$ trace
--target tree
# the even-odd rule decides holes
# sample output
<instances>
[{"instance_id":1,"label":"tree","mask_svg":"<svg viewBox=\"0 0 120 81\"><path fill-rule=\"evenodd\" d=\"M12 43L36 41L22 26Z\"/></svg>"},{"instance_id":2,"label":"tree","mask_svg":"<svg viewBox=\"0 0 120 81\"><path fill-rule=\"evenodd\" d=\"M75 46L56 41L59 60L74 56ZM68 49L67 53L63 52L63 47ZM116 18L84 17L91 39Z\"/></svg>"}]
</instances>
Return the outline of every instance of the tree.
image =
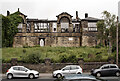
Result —
<instances>
[{"instance_id":1,"label":"tree","mask_svg":"<svg viewBox=\"0 0 120 81\"><path fill-rule=\"evenodd\" d=\"M103 19L103 20L98 22L97 25L99 34L98 32L98 40L99 38L102 42L102 44L104 44L106 46L110 45L109 46L109 51L110 53L115 51L116 49L116 31L117 21L115 20L117 20L115 15L112 14L106 11L102 12L103 16L102 15Z\"/></svg>"},{"instance_id":2,"label":"tree","mask_svg":"<svg viewBox=\"0 0 120 81\"><path fill-rule=\"evenodd\" d=\"M97 24L98 31L98 35L97 36L99 40L100 38L100 45L104 45L104 39L106 38L105 34L106 28L104 22L104 20L100 20L102 21L98 21Z\"/></svg>"}]
</instances>

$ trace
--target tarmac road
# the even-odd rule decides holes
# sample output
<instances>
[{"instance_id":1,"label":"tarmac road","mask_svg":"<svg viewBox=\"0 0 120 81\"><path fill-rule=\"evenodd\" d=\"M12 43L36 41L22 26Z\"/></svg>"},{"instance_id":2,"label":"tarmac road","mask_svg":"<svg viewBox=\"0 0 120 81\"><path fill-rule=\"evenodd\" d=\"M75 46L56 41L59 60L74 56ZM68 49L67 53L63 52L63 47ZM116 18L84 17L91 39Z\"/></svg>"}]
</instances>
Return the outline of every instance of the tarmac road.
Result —
<instances>
[{"instance_id":1,"label":"tarmac road","mask_svg":"<svg viewBox=\"0 0 120 81\"><path fill-rule=\"evenodd\" d=\"M102 79L110 81L120 81L120 77L116 77L112 76L110 77L99 77Z\"/></svg>"},{"instance_id":2,"label":"tarmac road","mask_svg":"<svg viewBox=\"0 0 120 81\"><path fill-rule=\"evenodd\" d=\"M22 78L14 78L10 80L5 77L7 76L3 75L2 79L3 77L2 81L53 81L57 78L52 78L52 74L48 73L42 73L44 74L40 74L40 77L36 79ZM100 79L102 79L110 81L120 81L120 77L117 77L112 76L108 77L100 77Z\"/></svg>"},{"instance_id":3,"label":"tarmac road","mask_svg":"<svg viewBox=\"0 0 120 81\"><path fill-rule=\"evenodd\" d=\"M4 79L1 81L54 81L55 79L56 78L51 78L47 79L46 77L46 79L44 78L32 79L23 79L17 78L19 79L11 79L13 80ZM113 81L120 81L120 78L116 77L104 77L104 80Z\"/></svg>"}]
</instances>

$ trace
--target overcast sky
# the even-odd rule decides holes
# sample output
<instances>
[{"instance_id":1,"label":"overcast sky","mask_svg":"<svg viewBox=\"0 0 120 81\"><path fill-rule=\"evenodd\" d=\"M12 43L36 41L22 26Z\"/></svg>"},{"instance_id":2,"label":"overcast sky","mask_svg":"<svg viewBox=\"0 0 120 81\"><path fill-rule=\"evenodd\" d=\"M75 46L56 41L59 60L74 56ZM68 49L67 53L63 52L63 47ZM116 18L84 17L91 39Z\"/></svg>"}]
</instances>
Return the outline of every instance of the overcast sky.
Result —
<instances>
[{"instance_id":1,"label":"overcast sky","mask_svg":"<svg viewBox=\"0 0 120 81\"><path fill-rule=\"evenodd\" d=\"M58 15L63 12L67 12L73 16L73 18L75 18L76 12L77 10L78 12L78 14L80 18L84 18L84 14L87 13L88 13L90 17L101 18L102 14L100 13L103 12L105 10L106 10L111 13L117 15L118 15L118 3L120 0L0 0L0 14L6 15L7 10L8 10L12 13L14 13L19 7L20 9L20 11L26 15L27 15L27 18L31 18L46 19L52 20L57 19L56 16L57 15Z\"/></svg>"}]
</instances>

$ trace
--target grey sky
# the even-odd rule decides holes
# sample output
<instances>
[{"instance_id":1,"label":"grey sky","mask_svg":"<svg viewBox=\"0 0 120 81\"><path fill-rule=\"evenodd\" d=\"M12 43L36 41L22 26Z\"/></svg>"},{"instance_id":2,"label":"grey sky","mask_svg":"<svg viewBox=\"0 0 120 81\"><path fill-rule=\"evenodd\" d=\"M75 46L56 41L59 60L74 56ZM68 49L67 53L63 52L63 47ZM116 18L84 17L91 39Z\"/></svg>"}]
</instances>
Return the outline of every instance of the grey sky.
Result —
<instances>
[{"instance_id":1,"label":"grey sky","mask_svg":"<svg viewBox=\"0 0 120 81\"><path fill-rule=\"evenodd\" d=\"M18 8L20 8L20 11L26 15L27 15L29 19L30 18L47 19L56 19L56 15L58 15L63 12L67 12L73 16L73 18L75 18L75 14L77 14L74 12L78 11L78 14L80 18L84 18L84 14L87 13L92 17L101 18L102 14L100 13L103 12L105 10L106 10L113 14L118 15L118 3L120 0L0 0L0 13L4 15L6 15L6 11L8 10L12 13L16 11L17 11Z\"/></svg>"}]
</instances>

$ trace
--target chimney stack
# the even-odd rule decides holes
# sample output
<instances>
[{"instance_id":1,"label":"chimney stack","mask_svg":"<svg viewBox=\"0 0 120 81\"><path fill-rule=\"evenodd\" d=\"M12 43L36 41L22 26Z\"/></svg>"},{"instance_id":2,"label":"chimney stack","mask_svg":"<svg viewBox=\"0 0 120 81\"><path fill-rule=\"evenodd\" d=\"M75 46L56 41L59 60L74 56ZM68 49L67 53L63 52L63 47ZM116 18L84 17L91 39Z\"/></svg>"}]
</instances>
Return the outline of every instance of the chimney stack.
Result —
<instances>
[{"instance_id":1,"label":"chimney stack","mask_svg":"<svg viewBox=\"0 0 120 81\"><path fill-rule=\"evenodd\" d=\"M76 18L78 21L78 11L76 11Z\"/></svg>"},{"instance_id":2,"label":"chimney stack","mask_svg":"<svg viewBox=\"0 0 120 81\"><path fill-rule=\"evenodd\" d=\"M19 9L18 7L18 11L19 13Z\"/></svg>"},{"instance_id":3,"label":"chimney stack","mask_svg":"<svg viewBox=\"0 0 120 81\"><path fill-rule=\"evenodd\" d=\"M88 16L88 13L85 13L85 18L89 17Z\"/></svg>"},{"instance_id":4,"label":"chimney stack","mask_svg":"<svg viewBox=\"0 0 120 81\"><path fill-rule=\"evenodd\" d=\"M7 10L7 16L11 15L10 14L9 10L8 12Z\"/></svg>"}]
</instances>

